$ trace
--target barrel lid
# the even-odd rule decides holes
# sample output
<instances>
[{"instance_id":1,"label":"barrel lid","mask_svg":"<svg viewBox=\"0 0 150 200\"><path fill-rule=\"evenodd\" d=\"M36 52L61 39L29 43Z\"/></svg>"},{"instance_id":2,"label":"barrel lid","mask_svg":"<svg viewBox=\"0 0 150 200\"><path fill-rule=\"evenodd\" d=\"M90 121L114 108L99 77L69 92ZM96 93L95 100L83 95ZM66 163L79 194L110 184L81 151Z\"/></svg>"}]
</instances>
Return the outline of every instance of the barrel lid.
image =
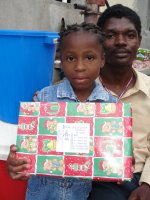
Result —
<instances>
[{"instance_id":1,"label":"barrel lid","mask_svg":"<svg viewBox=\"0 0 150 200\"><path fill-rule=\"evenodd\" d=\"M37 30L0 30L0 36L8 35L9 36L44 36L55 37L59 37L58 32L52 32L41 30L43 31Z\"/></svg>"}]
</instances>

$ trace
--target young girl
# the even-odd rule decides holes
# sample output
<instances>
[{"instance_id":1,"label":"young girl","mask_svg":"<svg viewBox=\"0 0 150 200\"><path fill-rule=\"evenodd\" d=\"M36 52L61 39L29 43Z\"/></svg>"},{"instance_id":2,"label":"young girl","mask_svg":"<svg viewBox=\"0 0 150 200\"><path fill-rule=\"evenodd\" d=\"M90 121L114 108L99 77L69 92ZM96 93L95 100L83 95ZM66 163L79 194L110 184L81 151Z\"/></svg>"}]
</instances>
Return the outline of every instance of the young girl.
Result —
<instances>
[{"instance_id":1,"label":"young girl","mask_svg":"<svg viewBox=\"0 0 150 200\"><path fill-rule=\"evenodd\" d=\"M95 25L82 23L83 24L77 25L77 24L69 26L64 31L60 33L60 46L61 60L64 73L66 78L61 83L51 86L45 88L39 92L36 101L66 102L79 102L77 101L86 102L115 102L114 97L109 95L101 85L95 82L95 80L98 76L100 72L100 68L104 66L103 40L103 36L99 28ZM76 179L66 178L59 178L39 176L31 176L28 183L28 187L26 195L26 200L86 200L91 190L92 184L91 180ZM16 146L12 145L10 149L10 153L7 160L9 173L13 179L29 179L29 174L25 173L17 174L17 172L30 167L30 163L28 159L25 158L17 160L15 158Z\"/></svg>"}]
</instances>

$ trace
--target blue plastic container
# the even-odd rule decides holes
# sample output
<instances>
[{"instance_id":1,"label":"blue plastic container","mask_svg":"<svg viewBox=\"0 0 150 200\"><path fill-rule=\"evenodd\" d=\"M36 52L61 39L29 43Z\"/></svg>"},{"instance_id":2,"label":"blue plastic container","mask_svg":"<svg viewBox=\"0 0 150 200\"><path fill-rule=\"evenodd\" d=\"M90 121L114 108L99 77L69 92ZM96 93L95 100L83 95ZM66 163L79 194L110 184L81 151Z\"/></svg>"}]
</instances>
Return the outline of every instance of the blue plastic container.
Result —
<instances>
[{"instance_id":1,"label":"blue plastic container","mask_svg":"<svg viewBox=\"0 0 150 200\"><path fill-rule=\"evenodd\" d=\"M42 31L33 31L11 30L0 30L0 120L6 122L14 124L18 124L18 115L19 111L20 101L32 101L33 96L36 91L41 89L46 86L50 85L52 81L53 69L54 60L56 45L58 37L58 33L54 32Z\"/></svg>"}]
</instances>

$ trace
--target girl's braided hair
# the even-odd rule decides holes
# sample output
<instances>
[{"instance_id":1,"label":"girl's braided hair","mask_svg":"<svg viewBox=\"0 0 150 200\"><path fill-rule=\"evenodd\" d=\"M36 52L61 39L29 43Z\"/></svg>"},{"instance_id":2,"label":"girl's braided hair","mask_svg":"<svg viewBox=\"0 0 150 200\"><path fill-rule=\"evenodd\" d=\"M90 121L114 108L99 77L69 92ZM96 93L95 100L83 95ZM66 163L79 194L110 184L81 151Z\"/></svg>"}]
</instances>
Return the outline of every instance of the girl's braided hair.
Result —
<instances>
[{"instance_id":1,"label":"girl's braided hair","mask_svg":"<svg viewBox=\"0 0 150 200\"><path fill-rule=\"evenodd\" d=\"M91 23L86 23L84 22L80 24L75 24L69 25L62 31L59 33L60 38L59 39L59 45L61 46L63 43L64 38L70 34L74 32L81 31L86 31L97 35L99 40L99 43L102 44L104 40L104 35L101 30L101 28L96 25Z\"/></svg>"}]
</instances>

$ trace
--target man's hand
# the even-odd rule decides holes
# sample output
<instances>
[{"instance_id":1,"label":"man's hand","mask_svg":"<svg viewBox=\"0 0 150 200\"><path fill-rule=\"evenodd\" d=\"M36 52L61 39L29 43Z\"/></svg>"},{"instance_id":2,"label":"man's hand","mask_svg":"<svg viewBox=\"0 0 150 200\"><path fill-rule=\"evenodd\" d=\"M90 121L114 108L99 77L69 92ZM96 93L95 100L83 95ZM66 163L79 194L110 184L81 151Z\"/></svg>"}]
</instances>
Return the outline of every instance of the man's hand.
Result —
<instances>
[{"instance_id":1,"label":"man's hand","mask_svg":"<svg viewBox=\"0 0 150 200\"><path fill-rule=\"evenodd\" d=\"M17 147L15 145L11 145L9 154L7 160L7 164L8 172L11 178L15 180L26 180L30 177L29 173L25 172L22 172L21 171L25 170L30 169L31 165L30 167L30 160L26 158L18 159L17 161L16 156ZM16 173L19 172L20 172L22 173Z\"/></svg>"},{"instance_id":2,"label":"man's hand","mask_svg":"<svg viewBox=\"0 0 150 200\"><path fill-rule=\"evenodd\" d=\"M143 183L143 184L133 191L130 196L128 200L150 200L150 185L149 185L145 183Z\"/></svg>"}]
</instances>

